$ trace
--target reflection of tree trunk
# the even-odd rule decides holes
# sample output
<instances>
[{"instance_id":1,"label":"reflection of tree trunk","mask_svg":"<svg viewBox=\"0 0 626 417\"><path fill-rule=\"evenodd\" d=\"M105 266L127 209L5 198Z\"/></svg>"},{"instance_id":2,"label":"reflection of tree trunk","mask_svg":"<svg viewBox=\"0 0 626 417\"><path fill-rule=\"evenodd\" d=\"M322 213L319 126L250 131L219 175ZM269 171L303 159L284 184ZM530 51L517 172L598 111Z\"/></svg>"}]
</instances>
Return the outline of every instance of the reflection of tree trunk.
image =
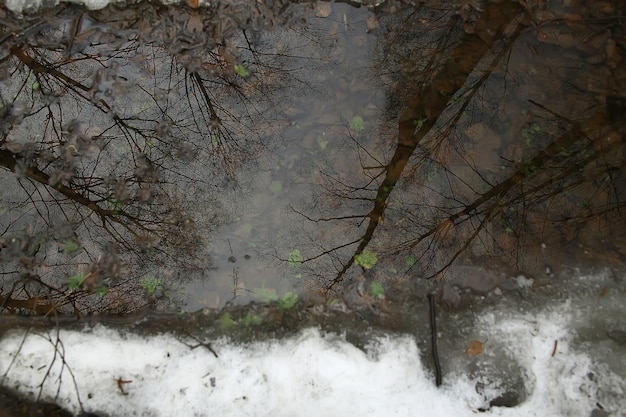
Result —
<instances>
[{"instance_id":1,"label":"reflection of tree trunk","mask_svg":"<svg viewBox=\"0 0 626 417\"><path fill-rule=\"evenodd\" d=\"M56 69L51 65L44 64L36 60L30 56L20 47L11 47L11 53L15 56L27 66L36 74L45 73L50 75L54 78L59 80L72 90L76 91L77 89L85 92L89 92L90 88L71 78ZM100 102L107 112L111 109L109 105L101 99Z\"/></svg>"},{"instance_id":2,"label":"reflection of tree trunk","mask_svg":"<svg viewBox=\"0 0 626 417\"><path fill-rule=\"evenodd\" d=\"M192 75L202 93L202 95L209 110L210 118L211 122L216 126L221 122L213 106L212 101L202 79L199 74L196 72L192 74Z\"/></svg>"},{"instance_id":3,"label":"reflection of tree trunk","mask_svg":"<svg viewBox=\"0 0 626 417\"><path fill-rule=\"evenodd\" d=\"M389 196L403 173L409 159L413 154L421 140L429 133L454 95L465 83L467 78L490 49L492 44L502 36L503 28L513 20L522 11L515 3L490 4L476 24L478 35L463 35L456 48L452 50L446 63L440 72L436 74L429 84L420 89L410 100L404 111L400 114L398 128L398 146L386 169L386 174L377 191L374 206L368 215L369 221L367 228L354 254L328 286L328 290L342 280L344 275L354 262L354 256L361 254L371 240L382 219ZM488 71L493 70L492 65Z\"/></svg>"},{"instance_id":4,"label":"reflection of tree trunk","mask_svg":"<svg viewBox=\"0 0 626 417\"><path fill-rule=\"evenodd\" d=\"M60 183L56 184L50 184L50 176L44 172L35 167L25 166L23 172L24 175L31 180L47 186L50 186L69 199L86 207L93 211L100 217L111 216L120 214L119 210L109 210L101 208L97 203L85 197L73 189ZM1 166L13 172L16 172L18 162L21 158L18 154L14 154L8 150L0 149L0 166ZM21 161L25 164L27 161Z\"/></svg>"},{"instance_id":5,"label":"reflection of tree trunk","mask_svg":"<svg viewBox=\"0 0 626 417\"><path fill-rule=\"evenodd\" d=\"M57 69L51 64L39 61L30 56L24 51L23 47L13 46L10 53L16 57L36 74L47 74L92 104L92 99L85 94L91 92L91 88L72 78ZM141 136L145 136L140 130L133 127L127 123L114 112L111 106L103 99L98 99L94 106L105 113L109 114L119 127L124 131L133 131Z\"/></svg>"}]
</instances>

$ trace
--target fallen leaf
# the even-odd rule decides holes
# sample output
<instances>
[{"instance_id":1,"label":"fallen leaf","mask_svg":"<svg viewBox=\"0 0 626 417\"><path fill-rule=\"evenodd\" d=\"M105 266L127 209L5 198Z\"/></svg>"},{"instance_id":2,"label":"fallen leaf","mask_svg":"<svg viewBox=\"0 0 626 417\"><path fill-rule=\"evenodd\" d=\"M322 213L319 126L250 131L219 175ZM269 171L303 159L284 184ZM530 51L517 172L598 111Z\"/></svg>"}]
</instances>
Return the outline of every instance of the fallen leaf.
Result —
<instances>
[{"instance_id":1,"label":"fallen leaf","mask_svg":"<svg viewBox=\"0 0 626 417\"><path fill-rule=\"evenodd\" d=\"M475 340L470 342L469 346L466 350L465 352L471 355L478 355L482 353L483 349L483 343Z\"/></svg>"},{"instance_id":2,"label":"fallen leaf","mask_svg":"<svg viewBox=\"0 0 626 417\"><path fill-rule=\"evenodd\" d=\"M315 12L317 17L325 18L329 16L332 12L332 8L331 4L327 3L319 3L316 7Z\"/></svg>"},{"instance_id":3,"label":"fallen leaf","mask_svg":"<svg viewBox=\"0 0 626 417\"><path fill-rule=\"evenodd\" d=\"M609 288L608 286L604 286L600 292L599 295L600 298L604 297L607 293Z\"/></svg>"},{"instance_id":4,"label":"fallen leaf","mask_svg":"<svg viewBox=\"0 0 626 417\"><path fill-rule=\"evenodd\" d=\"M366 26L368 31L370 31L379 28L380 26L379 22L376 16L372 15L371 15L367 17L366 22Z\"/></svg>"}]
</instances>

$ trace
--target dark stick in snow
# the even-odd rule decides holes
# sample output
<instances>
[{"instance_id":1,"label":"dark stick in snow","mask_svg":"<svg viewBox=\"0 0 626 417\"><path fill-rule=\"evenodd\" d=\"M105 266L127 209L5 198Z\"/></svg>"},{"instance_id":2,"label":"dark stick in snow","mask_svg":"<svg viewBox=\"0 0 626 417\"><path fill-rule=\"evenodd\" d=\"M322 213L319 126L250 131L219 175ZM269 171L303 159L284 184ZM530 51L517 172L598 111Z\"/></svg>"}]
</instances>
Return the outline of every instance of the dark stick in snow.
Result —
<instances>
[{"instance_id":1,"label":"dark stick in snow","mask_svg":"<svg viewBox=\"0 0 626 417\"><path fill-rule=\"evenodd\" d=\"M430 313L431 335L431 340L432 354L434 362L435 370L436 386L439 387L442 383L442 375L441 368L438 355L437 344L437 333L436 322L435 303L435 299L433 293L428 294L429 306Z\"/></svg>"}]
</instances>

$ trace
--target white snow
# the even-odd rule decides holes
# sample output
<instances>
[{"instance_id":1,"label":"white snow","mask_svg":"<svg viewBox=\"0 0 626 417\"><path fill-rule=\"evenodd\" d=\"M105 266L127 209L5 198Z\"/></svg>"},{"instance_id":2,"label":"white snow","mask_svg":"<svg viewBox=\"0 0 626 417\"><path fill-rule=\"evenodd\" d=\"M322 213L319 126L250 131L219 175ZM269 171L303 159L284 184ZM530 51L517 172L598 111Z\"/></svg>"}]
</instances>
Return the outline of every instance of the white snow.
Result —
<instances>
[{"instance_id":1,"label":"white snow","mask_svg":"<svg viewBox=\"0 0 626 417\"><path fill-rule=\"evenodd\" d=\"M485 405L485 398L475 390L476 382L461 373L446 374L442 388L435 387L432 376L421 362L430 359L429 352L420 353L412 337L395 335L374 339L365 353L340 337L311 328L290 339L239 345L225 339L211 342L219 358L203 347L192 349L171 335L147 337L125 334L100 326L85 331L35 332L11 331L0 342L0 372L4 376L3 385L37 396L41 384L42 399L56 402L76 413L80 412L79 395L83 410L118 416L319 416L475 416L479 407ZM480 415L488 416L589 416L596 406L598 392L604 389L602 384L612 384L612 390L623 390L626 384L607 369L597 365L588 355L572 348L570 328L577 315L569 302L539 314L508 313L503 310L490 311L477 318L476 333L489 340L482 355L489 357L489 344L498 344L519 360L529 393L525 401L515 408L494 407ZM626 400L613 399L614 405L604 400L605 411L626 410ZM124 395L118 387L117 379L133 382L123 384ZM559 340L557 352L552 356L555 340ZM463 355L465 346L459 346L459 355ZM588 376L592 371L596 377L592 380Z\"/></svg>"},{"instance_id":2,"label":"white snow","mask_svg":"<svg viewBox=\"0 0 626 417\"><path fill-rule=\"evenodd\" d=\"M5 4L8 9L16 13L21 13L28 10L37 10L44 6L47 7L57 6L62 0L5 0ZM124 1L125 0L63 0L63 2L68 3L82 4L87 8L91 10L96 10L104 8L109 4L111 4ZM181 3L183 0L160 0L164 4L172 4ZM198 4L205 4L205 1L201 0Z\"/></svg>"}]
</instances>

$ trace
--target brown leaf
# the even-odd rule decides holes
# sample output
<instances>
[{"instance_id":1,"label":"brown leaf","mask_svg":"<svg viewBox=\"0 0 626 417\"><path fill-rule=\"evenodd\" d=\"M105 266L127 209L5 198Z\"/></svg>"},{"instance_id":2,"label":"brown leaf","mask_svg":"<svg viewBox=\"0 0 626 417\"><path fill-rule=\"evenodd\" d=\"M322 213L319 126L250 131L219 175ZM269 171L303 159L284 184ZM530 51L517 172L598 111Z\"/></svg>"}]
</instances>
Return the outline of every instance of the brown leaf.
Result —
<instances>
[{"instance_id":1,"label":"brown leaf","mask_svg":"<svg viewBox=\"0 0 626 417\"><path fill-rule=\"evenodd\" d=\"M318 17L325 18L329 16L332 12L332 7L330 3L318 3L315 9L316 16Z\"/></svg>"},{"instance_id":2,"label":"brown leaf","mask_svg":"<svg viewBox=\"0 0 626 417\"><path fill-rule=\"evenodd\" d=\"M466 350L465 352L471 355L478 355L482 353L483 349L483 343L475 340L470 342L469 346Z\"/></svg>"},{"instance_id":3,"label":"brown leaf","mask_svg":"<svg viewBox=\"0 0 626 417\"><path fill-rule=\"evenodd\" d=\"M604 297L607 293L609 289L609 287L608 286L604 286L598 295L600 298Z\"/></svg>"},{"instance_id":4,"label":"brown leaf","mask_svg":"<svg viewBox=\"0 0 626 417\"><path fill-rule=\"evenodd\" d=\"M376 16L375 15L371 15L367 17L366 22L366 26L368 31L370 31L379 28L380 26L379 22Z\"/></svg>"}]
</instances>

